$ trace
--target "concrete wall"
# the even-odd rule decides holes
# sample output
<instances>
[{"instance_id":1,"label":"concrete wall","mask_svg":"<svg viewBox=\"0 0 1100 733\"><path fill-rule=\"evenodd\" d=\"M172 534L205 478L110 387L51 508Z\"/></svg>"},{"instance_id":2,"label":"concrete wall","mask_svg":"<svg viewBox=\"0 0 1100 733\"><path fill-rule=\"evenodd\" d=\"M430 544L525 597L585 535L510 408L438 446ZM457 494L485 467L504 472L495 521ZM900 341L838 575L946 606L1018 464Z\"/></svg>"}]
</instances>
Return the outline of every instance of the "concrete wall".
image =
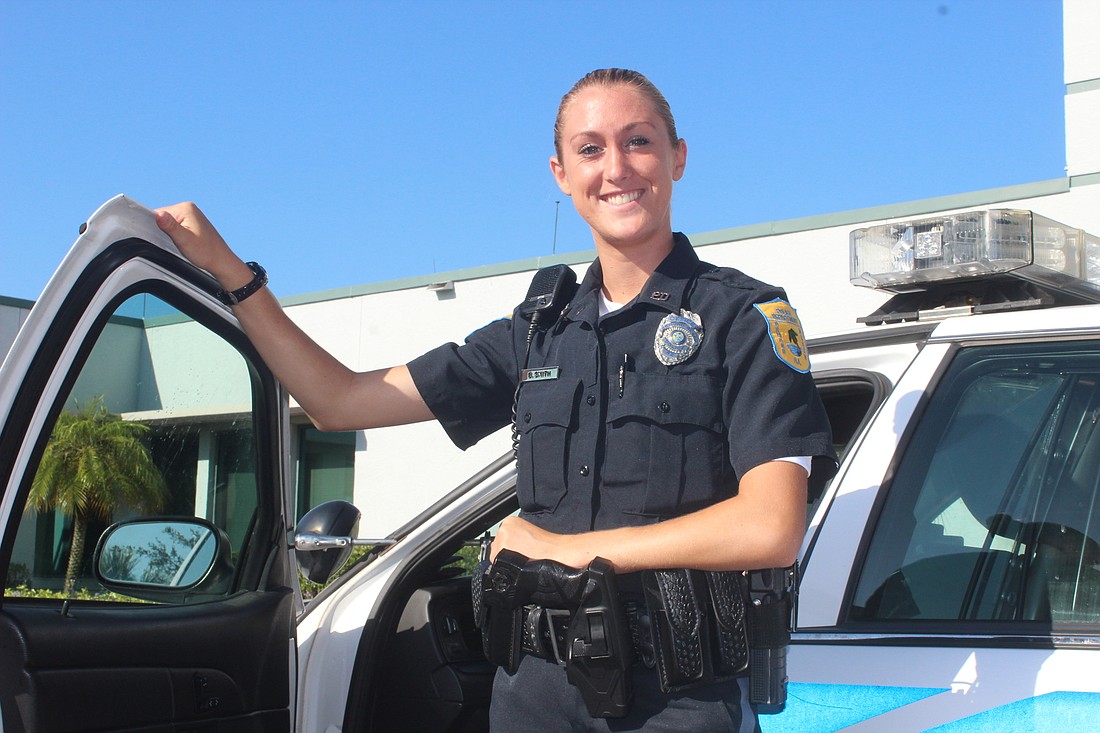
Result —
<instances>
[{"instance_id":1,"label":"concrete wall","mask_svg":"<svg viewBox=\"0 0 1100 733\"><path fill-rule=\"evenodd\" d=\"M1067 164L1067 174L1072 177L1100 173L1100 50L1100 4L1092 0L1065 0L1063 5L1064 39L1064 71L1067 88L1065 100Z\"/></svg>"}]
</instances>

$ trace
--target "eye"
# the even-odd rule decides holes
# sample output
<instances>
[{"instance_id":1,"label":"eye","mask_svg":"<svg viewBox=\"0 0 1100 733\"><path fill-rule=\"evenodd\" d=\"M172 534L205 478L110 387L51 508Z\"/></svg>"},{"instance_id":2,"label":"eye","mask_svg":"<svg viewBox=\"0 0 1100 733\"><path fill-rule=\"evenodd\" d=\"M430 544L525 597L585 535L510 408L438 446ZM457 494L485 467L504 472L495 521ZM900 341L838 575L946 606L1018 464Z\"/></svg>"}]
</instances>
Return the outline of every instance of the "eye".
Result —
<instances>
[{"instance_id":1,"label":"eye","mask_svg":"<svg viewBox=\"0 0 1100 733\"><path fill-rule=\"evenodd\" d=\"M630 138L628 142L628 147L641 147L650 144L649 138L639 135L637 135Z\"/></svg>"},{"instance_id":2,"label":"eye","mask_svg":"<svg viewBox=\"0 0 1100 733\"><path fill-rule=\"evenodd\" d=\"M601 148L593 144L589 143L580 147L578 154L582 156L589 157L599 153Z\"/></svg>"}]
</instances>

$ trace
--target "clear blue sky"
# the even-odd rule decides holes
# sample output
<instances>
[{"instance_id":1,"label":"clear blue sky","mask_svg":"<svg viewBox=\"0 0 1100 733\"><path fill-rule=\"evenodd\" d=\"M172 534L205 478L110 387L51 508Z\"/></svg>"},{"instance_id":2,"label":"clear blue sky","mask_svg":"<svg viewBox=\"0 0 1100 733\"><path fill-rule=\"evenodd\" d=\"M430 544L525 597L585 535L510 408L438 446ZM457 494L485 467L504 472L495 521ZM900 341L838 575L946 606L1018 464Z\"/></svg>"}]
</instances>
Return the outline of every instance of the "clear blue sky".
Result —
<instances>
[{"instance_id":1,"label":"clear blue sky","mask_svg":"<svg viewBox=\"0 0 1100 733\"><path fill-rule=\"evenodd\" d=\"M276 294L288 295L522 259L552 252L556 201L561 201L556 252L590 250L591 236L548 174L552 122L559 99L577 78L595 67L626 66L645 72L667 95L689 147L688 169L673 198L674 226L689 233L1058 178L1065 175L1061 0L821 0L669 2L665 0L329 2L160 2L0 0L0 295L35 299L87 216L112 195L123 192L152 207L187 199L198 201L241 255L267 265Z\"/></svg>"}]
</instances>

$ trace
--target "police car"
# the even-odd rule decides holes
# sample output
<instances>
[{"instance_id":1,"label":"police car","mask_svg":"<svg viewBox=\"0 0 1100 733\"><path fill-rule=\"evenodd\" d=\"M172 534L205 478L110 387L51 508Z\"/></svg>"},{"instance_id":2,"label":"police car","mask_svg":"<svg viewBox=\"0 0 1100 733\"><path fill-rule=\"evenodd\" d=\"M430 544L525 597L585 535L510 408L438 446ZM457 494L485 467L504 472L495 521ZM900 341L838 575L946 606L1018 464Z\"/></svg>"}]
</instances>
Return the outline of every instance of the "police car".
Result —
<instances>
[{"instance_id":1,"label":"police car","mask_svg":"<svg viewBox=\"0 0 1100 733\"><path fill-rule=\"evenodd\" d=\"M485 731L493 668L485 661L473 619L467 555L517 506L512 458L505 455L386 538L355 538L358 510L342 501L323 504L291 527L288 399L213 293L217 283L181 259L145 208L121 196L96 212L32 311L0 370L0 570L9 581L0 608L0 731L11 732L116 731ZM812 486L783 708L760 718L764 731L955 731L1086 730L1100 717L1100 307L1100 245L1094 237L1028 211L988 210L861 229L852 233L852 280L898 293L856 331L812 340L808 346L843 463L830 484ZM118 436L137 424L164 481L210 487L181 501L123 461L84 472L90 485L66 500L59 477L77 424L104 424ZM96 543L95 572L106 593L63 600L11 591L27 557L65 564L42 553L79 542ZM328 578L357 543L366 554L307 604L299 591L297 564L312 581ZM111 528L87 494L132 510ZM59 518L72 514L73 537Z\"/></svg>"}]
</instances>

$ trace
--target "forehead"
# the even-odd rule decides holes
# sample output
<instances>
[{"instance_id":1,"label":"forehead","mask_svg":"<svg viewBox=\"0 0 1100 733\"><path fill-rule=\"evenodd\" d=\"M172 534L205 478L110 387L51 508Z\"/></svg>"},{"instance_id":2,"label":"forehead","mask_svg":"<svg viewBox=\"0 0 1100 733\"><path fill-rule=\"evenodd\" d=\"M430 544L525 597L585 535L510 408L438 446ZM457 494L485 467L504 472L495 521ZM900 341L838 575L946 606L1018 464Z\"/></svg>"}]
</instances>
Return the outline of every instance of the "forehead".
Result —
<instances>
[{"instance_id":1,"label":"forehead","mask_svg":"<svg viewBox=\"0 0 1100 733\"><path fill-rule=\"evenodd\" d=\"M563 125L567 137L584 131L602 131L606 128L618 129L640 123L648 123L656 127L661 126L661 119L651 99L642 91L632 86L621 84L611 85L594 85L579 91L563 112Z\"/></svg>"}]
</instances>

